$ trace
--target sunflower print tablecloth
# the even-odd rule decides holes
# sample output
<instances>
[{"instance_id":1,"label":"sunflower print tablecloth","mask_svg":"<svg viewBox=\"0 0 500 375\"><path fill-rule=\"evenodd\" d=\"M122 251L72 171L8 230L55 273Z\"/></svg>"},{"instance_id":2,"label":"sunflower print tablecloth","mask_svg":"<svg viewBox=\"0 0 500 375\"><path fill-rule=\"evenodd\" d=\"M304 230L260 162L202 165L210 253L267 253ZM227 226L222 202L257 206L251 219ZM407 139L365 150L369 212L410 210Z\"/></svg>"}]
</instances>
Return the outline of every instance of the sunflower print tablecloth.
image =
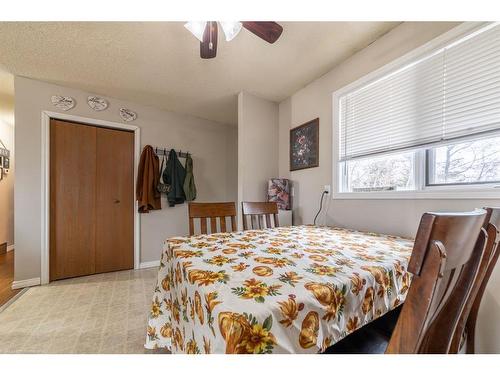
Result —
<instances>
[{"instance_id":1,"label":"sunflower print tablecloth","mask_svg":"<svg viewBox=\"0 0 500 375\"><path fill-rule=\"evenodd\" d=\"M229 233L170 238L165 243L150 312L145 347L150 349L165 347L176 353L319 353L360 327L394 308L404 301L410 282L410 275L406 271L413 244L412 240L391 236L330 227L297 226Z\"/></svg>"}]
</instances>

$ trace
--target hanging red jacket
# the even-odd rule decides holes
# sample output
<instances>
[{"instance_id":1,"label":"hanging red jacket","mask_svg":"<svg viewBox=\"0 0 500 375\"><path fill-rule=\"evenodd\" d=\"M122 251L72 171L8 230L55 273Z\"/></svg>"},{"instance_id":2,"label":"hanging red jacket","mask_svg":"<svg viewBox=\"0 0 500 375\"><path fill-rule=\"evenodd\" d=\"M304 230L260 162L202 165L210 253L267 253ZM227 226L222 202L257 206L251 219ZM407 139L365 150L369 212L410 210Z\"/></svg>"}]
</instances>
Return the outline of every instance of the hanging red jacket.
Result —
<instances>
[{"instance_id":1,"label":"hanging red jacket","mask_svg":"<svg viewBox=\"0 0 500 375\"><path fill-rule=\"evenodd\" d=\"M150 145L146 145L142 151L138 169L136 189L136 198L138 202L138 211L141 213L147 213L151 210L157 210L161 209L161 194L158 192L157 187L159 180L159 159Z\"/></svg>"}]
</instances>

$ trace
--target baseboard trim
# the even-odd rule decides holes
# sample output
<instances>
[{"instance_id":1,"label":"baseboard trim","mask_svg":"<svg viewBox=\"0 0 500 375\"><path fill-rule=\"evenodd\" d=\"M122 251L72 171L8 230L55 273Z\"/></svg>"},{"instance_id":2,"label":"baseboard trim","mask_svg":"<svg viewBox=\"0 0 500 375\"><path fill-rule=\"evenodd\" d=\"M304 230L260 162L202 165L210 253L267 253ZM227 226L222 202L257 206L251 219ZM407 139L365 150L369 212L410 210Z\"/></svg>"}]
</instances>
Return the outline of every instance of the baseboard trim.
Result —
<instances>
[{"instance_id":1,"label":"baseboard trim","mask_svg":"<svg viewBox=\"0 0 500 375\"><path fill-rule=\"evenodd\" d=\"M7 252L14 250L14 246L15 247L13 243L11 246L10 244L7 248Z\"/></svg>"},{"instance_id":2,"label":"baseboard trim","mask_svg":"<svg viewBox=\"0 0 500 375\"><path fill-rule=\"evenodd\" d=\"M26 292L29 290L26 288L24 288L21 290L15 295L2 305L0 307L0 313L5 310L16 301Z\"/></svg>"},{"instance_id":3,"label":"baseboard trim","mask_svg":"<svg viewBox=\"0 0 500 375\"><path fill-rule=\"evenodd\" d=\"M160 263L160 260L156 260L158 261L142 262L141 261L139 268L142 269L148 268L159 267Z\"/></svg>"},{"instance_id":4,"label":"baseboard trim","mask_svg":"<svg viewBox=\"0 0 500 375\"><path fill-rule=\"evenodd\" d=\"M13 281L12 284L12 289L20 289L28 287L40 285L41 284L40 277L37 277L39 278L35 278L22 280Z\"/></svg>"}]
</instances>

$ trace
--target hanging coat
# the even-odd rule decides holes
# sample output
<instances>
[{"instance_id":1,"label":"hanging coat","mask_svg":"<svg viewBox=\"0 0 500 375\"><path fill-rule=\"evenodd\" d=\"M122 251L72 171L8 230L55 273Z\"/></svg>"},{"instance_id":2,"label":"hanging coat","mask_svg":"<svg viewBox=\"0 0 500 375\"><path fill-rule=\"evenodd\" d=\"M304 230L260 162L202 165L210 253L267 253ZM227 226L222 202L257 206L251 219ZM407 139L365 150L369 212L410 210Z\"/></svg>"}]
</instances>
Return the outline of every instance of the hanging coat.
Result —
<instances>
[{"instance_id":1,"label":"hanging coat","mask_svg":"<svg viewBox=\"0 0 500 375\"><path fill-rule=\"evenodd\" d=\"M157 185L159 181L160 174L159 169L159 159L151 146L147 145L142 151L138 168L138 172L136 186L136 198L138 202L138 211L141 213L147 213L151 210L157 210L161 209L161 196L157 189Z\"/></svg>"},{"instance_id":2,"label":"hanging coat","mask_svg":"<svg viewBox=\"0 0 500 375\"><path fill-rule=\"evenodd\" d=\"M167 198L169 206L172 207L176 204L183 204L186 198L183 187L186 173L184 168L178 159L176 152L172 149L169 154L168 160L165 169L163 173L163 179L164 183L170 185L170 190L167 194Z\"/></svg>"},{"instance_id":3,"label":"hanging coat","mask_svg":"<svg viewBox=\"0 0 500 375\"><path fill-rule=\"evenodd\" d=\"M187 201L192 201L196 199L196 189L193 172L193 161L190 154L187 154L187 156L185 166L186 175L183 186L184 191L185 195Z\"/></svg>"}]
</instances>

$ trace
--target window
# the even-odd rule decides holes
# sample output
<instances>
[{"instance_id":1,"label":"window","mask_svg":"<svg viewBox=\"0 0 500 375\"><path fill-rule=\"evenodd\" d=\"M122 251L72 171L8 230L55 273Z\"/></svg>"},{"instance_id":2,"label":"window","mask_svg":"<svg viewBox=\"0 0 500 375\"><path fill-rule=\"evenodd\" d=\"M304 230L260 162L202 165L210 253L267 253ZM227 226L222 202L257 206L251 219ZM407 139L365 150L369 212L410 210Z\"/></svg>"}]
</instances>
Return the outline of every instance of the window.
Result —
<instances>
[{"instance_id":1,"label":"window","mask_svg":"<svg viewBox=\"0 0 500 375\"><path fill-rule=\"evenodd\" d=\"M338 140L338 153L335 157L337 171L336 192L360 196L372 196L376 194L382 197L401 196L413 197L417 194L448 190L474 191L491 189L500 186L500 26L492 23L462 35L458 38L400 66L361 80L334 94L335 118Z\"/></svg>"},{"instance_id":2,"label":"window","mask_svg":"<svg viewBox=\"0 0 500 375\"><path fill-rule=\"evenodd\" d=\"M348 161L345 164L346 168L345 172L347 176L345 180L348 185L345 190L356 192L383 191L406 191L415 189L414 174L414 153L406 153L365 158Z\"/></svg>"},{"instance_id":3,"label":"window","mask_svg":"<svg viewBox=\"0 0 500 375\"><path fill-rule=\"evenodd\" d=\"M427 176L426 180L428 186L437 185L461 185L485 183L500 183L500 135L490 138L480 139L446 145L434 148L427 151Z\"/></svg>"}]
</instances>

